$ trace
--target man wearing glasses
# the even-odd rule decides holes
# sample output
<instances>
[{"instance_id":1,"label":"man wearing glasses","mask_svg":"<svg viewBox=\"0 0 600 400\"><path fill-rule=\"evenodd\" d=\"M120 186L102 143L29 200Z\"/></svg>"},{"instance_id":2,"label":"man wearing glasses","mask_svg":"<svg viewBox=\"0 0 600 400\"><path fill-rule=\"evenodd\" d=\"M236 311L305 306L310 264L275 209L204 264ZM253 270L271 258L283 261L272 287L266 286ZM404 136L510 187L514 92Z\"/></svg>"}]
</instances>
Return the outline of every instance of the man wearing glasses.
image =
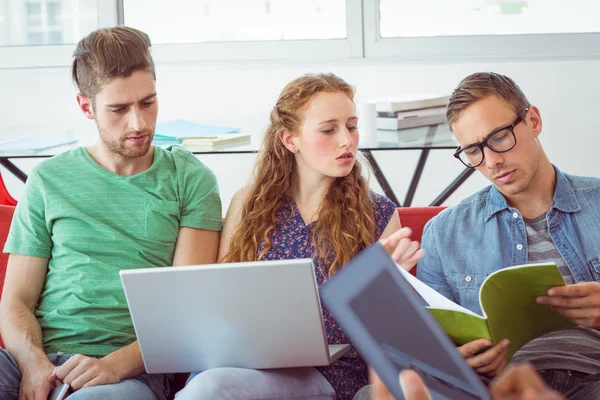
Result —
<instances>
[{"instance_id":1,"label":"man wearing glasses","mask_svg":"<svg viewBox=\"0 0 600 400\"><path fill-rule=\"evenodd\" d=\"M542 129L542 119L539 109L531 104L513 79L494 73L475 73L464 79L452 94L447 111L447 120L460 145L454 156L467 167L478 169L492 184L445 211L426 225L422 240L426 255L419 263L417 275L420 279L447 297L480 315L479 288L489 273L511 266L539 262L556 262L568 286L551 289L548 294L537 299L538 303L547 304L576 324L577 328L551 333L524 345L512 360L516 362L530 361L552 388L567 395L568 399L600 398L600 315L600 179L565 174L550 162L539 140ZM499 375L506 365L505 357L508 341L504 340L490 349L491 341L481 338L458 349L476 372L483 376L492 377Z\"/></svg>"}]
</instances>

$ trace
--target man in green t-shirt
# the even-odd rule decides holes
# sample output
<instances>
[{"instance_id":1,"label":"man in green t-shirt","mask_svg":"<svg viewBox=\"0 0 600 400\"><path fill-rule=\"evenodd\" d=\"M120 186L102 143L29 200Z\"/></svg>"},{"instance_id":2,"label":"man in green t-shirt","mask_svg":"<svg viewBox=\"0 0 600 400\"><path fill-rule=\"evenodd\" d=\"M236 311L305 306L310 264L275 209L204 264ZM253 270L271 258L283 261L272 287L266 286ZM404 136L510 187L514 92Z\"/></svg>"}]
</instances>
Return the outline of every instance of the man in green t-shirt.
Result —
<instances>
[{"instance_id":1,"label":"man in green t-shirt","mask_svg":"<svg viewBox=\"0 0 600 400\"><path fill-rule=\"evenodd\" d=\"M215 175L191 153L178 147L164 149L151 146L158 110L154 65L150 53L150 39L142 32L125 26L95 31L80 41L74 54L72 74L79 91L77 101L85 116L95 121L100 137L96 144L66 152L41 163L31 174L16 211L4 252L10 253L4 291L0 307L0 326L7 351L0 351L0 399L46 399L52 387L61 383L69 384L73 393L69 399L165 399L169 392L165 376L146 374L118 272L125 269L216 263L221 217L221 205Z\"/></svg>"}]
</instances>

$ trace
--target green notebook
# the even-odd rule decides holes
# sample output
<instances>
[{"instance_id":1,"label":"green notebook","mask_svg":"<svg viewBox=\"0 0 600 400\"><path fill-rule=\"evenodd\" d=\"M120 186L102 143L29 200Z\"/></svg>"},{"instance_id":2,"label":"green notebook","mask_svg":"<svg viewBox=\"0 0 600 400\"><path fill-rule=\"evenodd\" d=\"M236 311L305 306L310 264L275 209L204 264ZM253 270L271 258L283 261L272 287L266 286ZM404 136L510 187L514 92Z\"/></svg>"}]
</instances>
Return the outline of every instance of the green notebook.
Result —
<instances>
[{"instance_id":1,"label":"green notebook","mask_svg":"<svg viewBox=\"0 0 600 400\"><path fill-rule=\"evenodd\" d=\"M511 340L507 351L507 360L511 359L515 352L525 344L534 339L552 331L570 328L575 325L558 313L553 311L546 305L536 304L536 296L546 295L550 288L565 285L565 281L555 263L547 264L532 264L510 267L495 272L489 275L481 286L479 296L483 317L456 304L421 282L401 268L406 278L426 302L431 313L456 345L461 345L480 338L489 338L495 345L505 338Z\"/></svg>"}]
</instances>

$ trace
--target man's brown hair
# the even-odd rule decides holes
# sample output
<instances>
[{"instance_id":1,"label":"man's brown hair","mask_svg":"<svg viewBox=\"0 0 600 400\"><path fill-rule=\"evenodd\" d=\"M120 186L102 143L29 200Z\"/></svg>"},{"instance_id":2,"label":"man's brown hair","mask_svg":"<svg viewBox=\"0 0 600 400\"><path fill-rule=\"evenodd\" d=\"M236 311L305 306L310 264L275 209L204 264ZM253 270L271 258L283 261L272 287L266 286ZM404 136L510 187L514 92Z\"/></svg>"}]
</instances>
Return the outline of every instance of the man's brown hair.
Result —
<instances>
[{"instance_id":1,"label":"man's brown hair","mask_svg":"<svg viewBox=\"0 0 600 400\"><path fill-rule=\"evenodd\" d=\"M131 76L134 72L147 70L153 74L156 80L154 63L150 54L151 41L148 35L141 31L130 27L121 26L110 28L104 28L92 32L81 40L73 54L74 59L72 65L72 78L82 94L89 98L93 99L105 82L118 77L125 78Z\"/></svg>"},{"instance_id":2,"label":"man's brown hair","mask_svg":"<svg viewBox=\"0 0 600 400\"><path fill-rule=\"evenodd\" d=\"M459 116L462 111L477 101L492 95L495 95L502 99L514 109L515 113L520 113L524 109L530 106L530 103L518 85L510 78L504 75L491 72L480 72L469 75L461 81L452 94L450 98L446 114L446 119L451 130L453 124Z\"/></svg>"}]
</instances>

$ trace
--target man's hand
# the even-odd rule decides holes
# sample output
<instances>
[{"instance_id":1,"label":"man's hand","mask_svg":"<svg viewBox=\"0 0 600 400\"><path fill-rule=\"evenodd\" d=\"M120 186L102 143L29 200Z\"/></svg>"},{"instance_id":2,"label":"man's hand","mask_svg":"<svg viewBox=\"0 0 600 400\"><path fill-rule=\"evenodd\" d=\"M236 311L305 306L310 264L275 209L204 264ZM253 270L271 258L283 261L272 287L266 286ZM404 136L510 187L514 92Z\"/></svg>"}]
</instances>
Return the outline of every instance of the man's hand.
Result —
<instances>
[{"instance_id":1,"label":"man's hand","mask_svg":"<svg viewBox=\"0 0 600 400\"><path fill-rule=\"evenodd\" d=\"M402 370L399 377L401 387L404 395L407 400L431 400L428 390L425 384L419 374L411 370ZM372 393L371 398L374 400L394 400L394 398L387 388L374 371L370 368L369 372L370 378L370 382L372 386Z\"/></svg>"},{"instance_id":2,"label":"man's hand","mask_svg":"<svg viewBox=\"0 0 600 400\"><path fill-rule=\"evenodd\" d=\"M385 249L394 261L402 266L407 271L413 268L424 255L424 251L418 247L421 245L416 241L412 241L410 238L412 231L409 227L404 227L395 232L385 239L380 240Z\"/></svg>"},{"instance_id":3,"label":"man's hand","mask_svg":"<svg viewBox=\"0 0 600 400\"><path fill-rule=\"evenodd\" d=\"M403 370L400 374L400 385L402 389L404 395L407 400L431 400L428 390L424 382L418 373L412 370Z\"/></svg>"},{"instance_id":4,"label":"man's hand","mask_svg":"<svg viewBox=\"0 0 600 400\"><path fill-rule=\"evenodd\" d=\"M514 400L518 399L529 400L560 400L565 399L561 395L549 389L539 376L530 365L525 364L521 365L513 365L509 367L504 375L493 381L489 389L493 400Z\"/></svg>"},{"instance_id":5,"label":"man's hand","mask_svg":"<svg viewBox=\"0 0 600 400\"><path fill-rule=\"evenodd\" d=\"M564 400L563 396L549 389L532 367L528 365L511 365L502 376L493 381L490 387L490 392L492 400ZM430 400L431 398L427 388L423 380L415 371L409 370L405 370L400 373L400 385L406 400ZM373 388L373 400L391 400L394 398L375 373L371 371L370 378Z\"/></svg>"},{"instance_id":6,"label":"man's hand","mask_svg":"<svg viewBox=\"0 0 600 400\"><path fill-rule=\"evenodd\" d=\"M551 288L548 292L548 296L541 296L537 298L537 303L549 305L551 309L561 314L575 324L586 327L596 329L600 329L600 282L582 282L575 284Z\"/></svg>"},{"instance_id":7,"label":"man's hand","mask_svg":"<svg viewBox=\"0 0 600 400\"><path fill-rule=\"evenodd\" d=\"M478 339L457 348L468 364L479 374L488 377L495 377L502 373L507 364L506 359L506 352L509 342L506 338L495 346L480 353L480 351L492 345L491 341L487 339Z\"/></svg>"},{"instance_id":8,"label":"man's hand","mask_svg":"<svg viewBox=\"0 0 600 400\"><path fill-rule=\"evenodd\" d=\"M51 381L59 380L70 385L71 390L75 391L84 388L101 385L119 383L121 380L116 371L105 359L98 359L78 354L72 357L61 366L56 368L54 372L49 379Z\"/></svg>"},{"instance_id":9,"label":"man's hand","mask_svg":"<svg viewBox=\"0 0 600 400\"><path fill-rule=\"evenodd\" d=\"M22 368L22 377L20 387L19 400L46 400L50 391L55 385L55 383L49 380L49 378L53 372L54 366L45 356L34 362L29 363ZM61 382L57 380L56 384L60 384Z\"/></svg>"}]
</instances>

